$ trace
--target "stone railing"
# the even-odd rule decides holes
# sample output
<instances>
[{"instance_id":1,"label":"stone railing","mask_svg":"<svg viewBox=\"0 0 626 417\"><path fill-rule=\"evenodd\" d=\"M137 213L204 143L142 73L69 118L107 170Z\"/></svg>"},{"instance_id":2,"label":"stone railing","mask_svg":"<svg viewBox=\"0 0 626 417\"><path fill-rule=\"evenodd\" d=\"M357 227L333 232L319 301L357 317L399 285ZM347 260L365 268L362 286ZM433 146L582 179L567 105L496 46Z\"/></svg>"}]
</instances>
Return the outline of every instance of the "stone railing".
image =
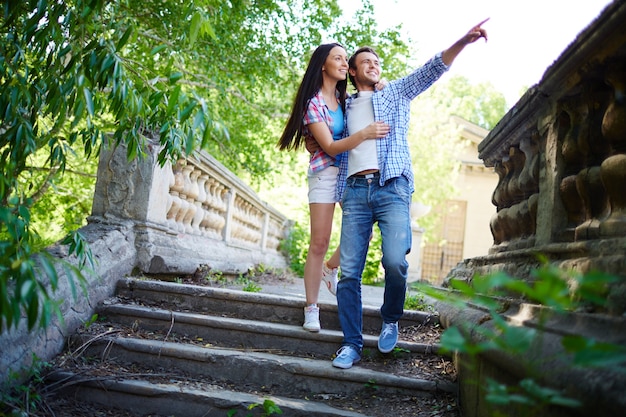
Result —
<instances>
[{"instance_id":1,"label":"stone railing","mask_svg":"<svg viewBox=\"0 0 626 417\"><path fill-rule=\"evenodd\" d=\"M126 162L126 150L121 146L113 149L105 147L101 153L91 222L101 222L113 219L133 220L137 232L137 266L145 273L192 273L202 266L221 271L243 271L257 264L285 268L286 261L278 246L286 236L290 223L286 217L260 199L255 192L208 154L199 151L189 158L160 166L156 159L157 150L154 146L149 148L147 157L130 162Z\"/></svg>"},{"instance_id":2,"label":"stone railing","mask_svg":"<svg viewBox=\"0 0 626 417\"><path fill-rule=\"evenodd\" d=\"M449 273L448 278L472 280L474 276L502 272L530 283L534 278L533 273L544 261L561 269L583 274L596 270L613 275L618 281L604 287L606 304L584 311L557 312L524 299L508 298L501 315L512 325L544 330L523 355L505 351L490 351L479 356L473 367L468 367L462 355L456 358L460 379L460 392L463 414L469 417L494 415L493 406L483 397L488 378L510 385L529 377L583 403L579 408L548 406L532 412L532 416L611 416L624 414L626 407L626 377L622 368L608 366L586 367L573 364L571 352L565 351L562 341L563 336L581 336L590 342L626 347L626 24L626 2L619 0L609 5L595 21L581 33L545 73L540 83L529 90L479 145L479 156L487 167L494 167L499 176L499 182L490 199L498 210L490 222L493 240L489 253L463 261ZM481 341L481 330L498 330L489 312L472 305L463 308L440 301L437 306L443 326L460 325L470 329L474 342ZM506 408L508 417L528 416L529 409L511 405ZM572 288L578 283L573 279L567 283Z\"/></svg>"},{"instance_id":3,"label":"stone railing","mask_svg":"<svg viewBox=\"0 0 626 417\"><path fill-rule=\"evenodd\" d=\"M487 167L493 167L500 177L491 201L498 209L490 224L494 242L487 257L471 259L471 272L488 273L495 269L504 269L519 277L527 276L532 258L540 251L561 266L584 272L593 269L619 274L624 274L626 239L626 110L626 36L623 2L614 2L592 25L582 32L546 72L541 82L529 90L479 145L479 156Z\"/></svg>"}]
</instances>

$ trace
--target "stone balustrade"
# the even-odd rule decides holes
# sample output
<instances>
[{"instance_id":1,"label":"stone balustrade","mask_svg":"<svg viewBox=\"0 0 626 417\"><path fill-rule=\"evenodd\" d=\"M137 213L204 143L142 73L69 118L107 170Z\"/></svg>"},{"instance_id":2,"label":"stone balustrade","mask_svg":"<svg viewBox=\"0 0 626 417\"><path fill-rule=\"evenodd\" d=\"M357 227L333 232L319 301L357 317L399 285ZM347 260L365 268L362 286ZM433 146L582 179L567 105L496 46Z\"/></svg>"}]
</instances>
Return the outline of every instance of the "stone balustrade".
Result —
<instances>
[{"instance_id":1,"label":"stone balustrade","mask_svg":"<svg viewBox=\"0 0 626 417\"><path fill-rule=\"evenodd\" d=\"M479 355L470 367L468 357L460 355L454 359L459 371L460 397L463 415L470 417L493 415L495 405L485 400L485 387L489 380L511 385L528 377L582 403L578 408L547 406L532 410L531 414L538 417L607 416L623 415L626 408L626 377L621 366L580 366L572 362L572 354L565 349L561 339L565 336L579 336L592 343L626 347L626 23L626 1L615 0L578 36L545 73L540 83L530 89L479 145L479 156L487 167L494 167L500 179L490 199L497 209L490 223L494 243L486 255L464 260L446 277L471 281L475 276L504 272L516 278L530 282L534 279L533 272L545 262L560 269L582 274L597 271L613 275L617 281L597 289L604 292L605 306L586 306L584 311L555 312L549 307L533 304L533 300L508 298L501 314L510 325L543 330L524 353L494 350ZM489 313L473 305L461 307L443 301L436 304L443 326L459 325L468 330L473 342L481 342L482 330L498 328ZM506 415L512 417L528 416L528 407L507 404ZM571 288L578 284L575 280L564 276Z\"/></svg>"},{"instance_id":2,"label":"stone balustrade","mask_svg":"<svg viewBox=\"0 0 626 417\"><path fill-rule=\"evenodd\" d=\"M614 2L595 22L582 32L546 72L541 82L529 90L479 145L479 156L487 167L493 167L499 176L499 182L491 197L497 211L490 223L494 244L485 256L464 261L449 276L467 275L503 270L521 278L527 277L532 267L540 265L536 255L540 253L559 266L585 272L596 269L624 276L626 261L626 181L626 27L623 23L626 12L622 2Z\"/></svg>"}]
</instances>

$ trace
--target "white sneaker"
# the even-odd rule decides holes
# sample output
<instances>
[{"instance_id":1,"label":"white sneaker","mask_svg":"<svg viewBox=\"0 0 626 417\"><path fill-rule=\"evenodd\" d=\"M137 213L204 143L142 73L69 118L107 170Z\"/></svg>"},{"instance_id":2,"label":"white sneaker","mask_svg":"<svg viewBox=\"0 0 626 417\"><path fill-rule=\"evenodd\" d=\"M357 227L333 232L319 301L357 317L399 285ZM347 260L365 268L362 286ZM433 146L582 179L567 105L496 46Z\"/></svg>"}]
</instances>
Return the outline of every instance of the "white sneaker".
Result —
<instances>
[{"instance_id":1,"label":"white sneaker","mask_svg":"<svg viewBox=\"0 0 626 417\"><path fill-rule=\"evenodd\" d=\"M336 291L338 279L338 268L329 269L324 261L322 272L322 280L325 282L328 289L331 293L336 296Z\"/></svg>"},{"instance_id":2,"label":"white sneaker","mask_svg":"<svg viewBox=\"0 0 626 417\"><path fill-rule=\"evenodd\" d=\"M319 308L316 306L308 306L304 308L305 322L304 320L303 328L311 332L319 332L321 328L319 317Z\"/></svg>"}]
</instances>

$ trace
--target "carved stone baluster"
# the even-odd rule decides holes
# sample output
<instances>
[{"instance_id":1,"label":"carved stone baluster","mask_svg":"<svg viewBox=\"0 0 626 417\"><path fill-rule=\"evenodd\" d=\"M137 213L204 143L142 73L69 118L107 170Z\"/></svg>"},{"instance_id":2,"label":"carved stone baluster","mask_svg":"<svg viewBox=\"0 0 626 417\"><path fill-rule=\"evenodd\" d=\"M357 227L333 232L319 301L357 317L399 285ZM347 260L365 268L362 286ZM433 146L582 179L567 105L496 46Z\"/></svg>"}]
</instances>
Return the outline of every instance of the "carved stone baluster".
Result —
<instances>
[{"instance_id":1,"label":"carved stone baluster","mask_svg":"<svg viewBox=\"0 0 626 417\"><path fill-rule=\"evenodd\" d=\"M197 169L196 179L198 192L196 197L194 201L194 205L196 206L196 211L191 225L193 230L197 233L202 234L201 223L204 218L204 208L203 206L206 199L205 183L208 178L208 175Z\"/></svg>"},{"instance_id":2,"label":"carved stone baluster","mask_svg":"<svg viewBox=\"0 0 626 417\"><path fill-rule=\"evenodd\" d=\"M601 219L606 216L607 203L605 190L600 177L600 167L590 167L582 170L576 177L576 188L582 200L585 211L586 220L580 225L576 227L575 234L575 239L580 240L599 238L599 227Z\"/></svg>"},{"instance_id":3,"label":"carved stone baluster","mask_svg":"<svg viewBox=\"0 0 626 417\"><path fill-rule=\"evenodd\" d=\"M565 132L562 139L561 150L564 163L562 169L565 175L560 184L560 196L567 214L567 223L560 238L564 241L572 241L583 238L590 224L589 211L589 202L585 182L585 177L579 175L585 167L588 151L588 106L579 96L569 98L562 103L564 114L560 120L564 126Z\"/></svg>"},{"instance_id":4,"label":"carved stone baluster","mask_svg":"<svg viewBox=\"0 0 626 417\"><path fill-rule=\"evenodd\" d=\"M168 225L171 229L179 231L180 229L178 221L179 212L180 212L183 205L183 200L180 196L184 189L184 181L182 169L182 164L187 162L183 160L178 162L172 167L174 179L174 183L170 188L170 194L172 201L171 207L167 215L167 219Z\"/></svg>"},{"instance_id":5,"label":"carved stone baluster","mask_svg":"<svg viewBox=\"0 0 626 417\"><path fill-rule=\"evenodd\" d=\"M174 196L169 192L175 184L175 177L170 164L168 163L163 171L163 175L166 176L168 184L168 196L166 204L166 211L165 209L166 216L165 223L171 227L169 223L170 218L170 214L174 201Z\"/></svg>"},{"instance_id":6,"label":"carved stone baluster","mask_svg":"<svg viewBox=\"0 0 626 417\"><path fill-rule=\"evenodd\" d=\"M500 245L504 240L504 231L501 224L502 220L502 215L499 211L492 216L490 223L490 227L491 231L494 241L494 245Z\"/></svg>"},{"instance_id":7,"label":"carved stone baluster","mask_svg":"<svg viewBox=\"0 0 626 417\"><path fill-rule=\"evenodd\" d=\"M492 203L497 209L504 208L503 199L503 191L506 187L505 188L504 180L506 176L506 169L502 162L498 161L494 166L494 170L499 178L498 182L496 186L492 195Z\"/></svg>"},{"instance_id":8,"label":"carved stone baluster","mask_svg":"<svg viewBox=\"0 0 626 417\"><path fill-rule=\"evenodd\" d=\"M582 199L576 187L576 175L571 175L564 178L563 179L560 184L560 196L567 215L567 222L561 237L561 241L575 241L575 228L585 221L585 212Z\"/></svg>"},{"instance_id":9,"label":"carved stone baluster","mask_svg":"<svg viewBox=\"0 0 626 417\"><path fill-rule=\"evenodd\" d=\"M520 175L524 167L525 161L525 155L518 147L512 147L509 152L510 171L508 175L510 180L507 182L508 196L510 202L509 207L518 203L524 200L524 193L520 186Z\"/></svg>"},{"instance_id":10,"label":"carved stone baluster","mask_svg":"<svg viewBox=\"0 0 626 417\"><path fill-rule=\"evenodd\" d=\"M601 175L602 181L609 197L610 205L610 215L600 224L600 236L626 236L626 154L618 154L608 158L601 164Z\"/></svg>"},{"instance_id":11,"label":"carved stone baluster","mask_svg":"<svg viewBox=\"0 0 626 417\"><path fill-rule=\"evenodd\" d=\"M492 204L496 207L497 211L492 217L490 221L490 227L492 235L494 239L494 245L498 246L507 241L505 221L506 223L507 199L507 187L508 181L507 172L508 174L507 165L503 161L499 161L494 165L494 169L497 174L499 179L492 195Z\"/></svg>"},{"instance_id":12,"label":"carved stone baluster","mask_svg":"<svg viewBox=\"0 0 626 417\"><path fill-rule=\"evenodd\" d=\"M589 149L588 139L589 135L589 124L588 115L589 113L587 104L579 95L563 102L563 109L566 113L568 126L562 142L561 152L566 163L565 172L569 174L573 174L578 172L585 167L586 159Z\"/></svg>"},{"instance_id":13,"label":"carved stone baluster","mask_svg":"<svg viewBox=\"0 0 626 417\"><path fill-rule=\"evenodd\" d=\"M523 228L523 223L522 225L523 217L521 212L522 206L521 202L513 205L507 209L506 213L507 219L507 223L508 228L506 233L507 235L507 240L510 241L520 238L522 234Z\"/></svg>"},{"instance_id":14,"label":"carved stone baluster","mask_svg":"<svg viewBox=\"0 0 626 417\"><path fill-rule=\"evenodd\" d=\"M206 224L208 229L212 235L218 236L221 229L219 221L219 217L218 213L216 209L219 205L217 193L217 189L219 185L218 181L214 178L210 178L209 177L207 191L208 189L206 202L207 208L205 219Z\"/></svg>"},{"instance_id":15,"label":"carved stone baluster","mask_svg":"<svg viewBox=\"0 0 626 417\"><path fill-rule=\"evenodd\" d=\"M606 86L603 87L595 86L586 86L590 91L584 94L588 97L589 117L589 135L588 139L589 147L589 154L587 158L587 166L600 166L604 159L611 154L611 142L602 134L602 126L605 114L610 100L611 94L605 91Z\"/></svg>"},{"instance_id":16,"label":"carved stone baluster","mask_svg":"<svg viewBox=\"0 0 626 417\"><path fill-rule=\"evenodd\" d=\"M201 234L206 235L207 231L206 218L208 193L207 192L207 182L209 179L209 175L203 172L198 178L199 192L197 202L199 203L198 210L195 221L198 221L197 226Z\"/></svg>"},{"instance_id":17,"label":"carved stone baluster","mask_svg":"<svg viewBox=\"0 0 626 417\"><path fill-rule=\"evenodd\" d=\"M520 150L524 153L525 157L524 166L518 180L519 187L526 199L539 191L538 185L539 183L539 135L537 131L534 131L531 135L523 138L520 143Z\"/></svg>"},{"instance_id":18,"label":"carved stone baluster","mask_svg":"<svg viewBox=\"0 0 626 417\"><path fill-rule=\"evenodd\" d=\"M600 232L602 236L614 236L626 234L626 111L626 67L617 67L607 73L607 81L614 89L613 98L607 109L602 122L602 133L605 138L610 141L614 154L603 161L601 168L602 180L607 191L610 207L610 216L602 222Z\"/></svg>"},{"instance_id":19,"label":"carved stone baluster","mask_svg":"<svg viewBox=\"0 0 626 417\"><path fill-rule=\"evenodd\" d=\"M186 233L192 233L193 231L191 224L192 220L195 215L196 209L194 202L198 192L194 186L195 178L191 178L194 171L194 165L187 165L183 167L184 187L183 195L186 202L185 211L178 216L183 226L183 231Z\"/></svg>"},{"instance_id":20,"label":"carved stone baluster","mask_svg":"<svg viewBox=\"0 0 626 417\"><path fill-rule=\"evenodd\" d=\"M499 198L500 199L501 207L509 207L513 204L513 200L509 192L510 191L509 182L513 179L514 171L514 163L509 154L509 156L504 157L502 160L502 164L505 170L505 176L502 182L501 191Z\"/></svg>"},{"instance_id":21,"label":"carved stone baluster","mask_svg":"<svg viewBox=\"0 0 626 417\"><path fill-rule=\"evenodd\" d=\"M529 246L533 246L535 241L535 237L537 230L537 214L539 199L539 193L535 193L528 198L528 206L530 217L531 232L529 240Z\"/></svg>"},{"instance_id":22,"label":"carved stone baluster","mask_svg":"<svg viewBox=\"0 0 626 417\"><path fill-rule=\"evenodd\" d=\"M614 93L611 101L604 115L602 123L602 134L610 143L614 154L621 153L626 153L626 69L613 69L606 74L607 83L613 87Z\"/></svg>"}]
</instances>

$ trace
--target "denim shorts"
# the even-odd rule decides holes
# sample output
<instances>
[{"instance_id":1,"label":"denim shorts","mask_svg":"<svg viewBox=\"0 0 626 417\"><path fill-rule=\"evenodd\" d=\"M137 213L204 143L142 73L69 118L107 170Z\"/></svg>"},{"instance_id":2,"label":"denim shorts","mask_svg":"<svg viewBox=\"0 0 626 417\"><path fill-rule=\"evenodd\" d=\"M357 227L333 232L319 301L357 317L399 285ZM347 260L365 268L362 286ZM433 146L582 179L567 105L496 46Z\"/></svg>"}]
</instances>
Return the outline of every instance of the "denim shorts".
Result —
<instances>
[{"instance_id":1,"label":"denim shorts","mask_svg":"<svg viewBox=\"0 0 626 417\"><path fill-rule=\"evenodd\" d=\"M331 204L337 202L336 197L336 190L338 171L338 167L331 166L317 172L313 172L309 169L307 174L309 191L308 192L309 204L314 203L326 203Z\"/></svg>"}]
</instances>

